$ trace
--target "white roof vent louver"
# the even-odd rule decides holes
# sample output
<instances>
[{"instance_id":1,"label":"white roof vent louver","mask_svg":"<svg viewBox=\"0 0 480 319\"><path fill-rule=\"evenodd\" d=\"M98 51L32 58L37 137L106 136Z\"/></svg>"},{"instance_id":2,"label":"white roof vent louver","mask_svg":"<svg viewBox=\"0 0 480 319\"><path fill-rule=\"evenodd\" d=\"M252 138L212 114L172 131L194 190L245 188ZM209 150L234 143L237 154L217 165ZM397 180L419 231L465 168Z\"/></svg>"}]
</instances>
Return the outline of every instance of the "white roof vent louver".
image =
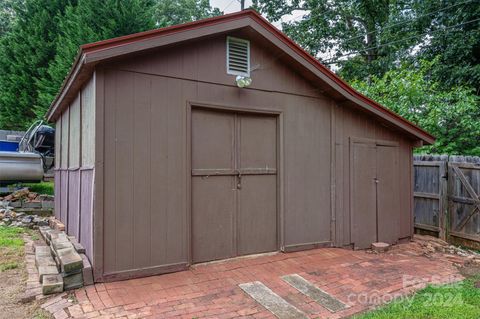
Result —
<instances>
[{"instance_id":1,"label":"white roof vent louver","mask_svg":"<svg viewBox=\"0 0 480 319\"><path fill-rule=\"evenodd\" d=\"M250 41L232 37L227 37L227 73L234 75L250 76Z\"/></svg>"}]
</instances>

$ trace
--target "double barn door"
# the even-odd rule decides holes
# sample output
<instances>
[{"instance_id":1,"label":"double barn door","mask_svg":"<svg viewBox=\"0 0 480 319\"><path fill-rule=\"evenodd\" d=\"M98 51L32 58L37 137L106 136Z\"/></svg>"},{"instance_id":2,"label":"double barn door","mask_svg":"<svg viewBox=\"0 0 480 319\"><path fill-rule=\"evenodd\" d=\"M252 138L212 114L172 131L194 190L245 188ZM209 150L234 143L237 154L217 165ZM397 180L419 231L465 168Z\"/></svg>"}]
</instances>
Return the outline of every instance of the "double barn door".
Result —
<instances>
[{"instance_id":1,"label":"double barn door","mask_svg":"<svg viewBox=\"0 0 480 319\"><path fill-rule=\"evenodd\" d=\"M192 165L192 242L192 261L196 263L256 253L278 250L277 227L277 118L273 116L214 111L194 108L191 115Z\"/></svg>"},{"instance_id":2,"label":"double barn door","mask_svg":"<svg viewBox=\"0 0 480 319\"><path fill-rule=\"evenodd\" d=\"M395 143L368 141L352 141L351 146L351 208L352 224L351 228L352 240L356 249L369 248L372 242L380 242L395 243L398 238L399 219L400 209L398 155L398 147Z\"/></svg>"}]
</instances>

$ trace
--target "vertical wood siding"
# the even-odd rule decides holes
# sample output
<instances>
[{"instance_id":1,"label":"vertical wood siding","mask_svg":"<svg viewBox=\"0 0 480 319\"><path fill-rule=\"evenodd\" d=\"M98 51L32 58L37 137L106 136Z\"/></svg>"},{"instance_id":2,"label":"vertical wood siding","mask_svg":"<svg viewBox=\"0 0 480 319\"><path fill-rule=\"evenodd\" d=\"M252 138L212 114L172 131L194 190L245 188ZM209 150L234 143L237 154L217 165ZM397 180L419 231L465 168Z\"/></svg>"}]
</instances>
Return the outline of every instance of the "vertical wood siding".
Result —
<instances>
[{"instance_id":1,"label":"vertical wood siding","mask_svg":"<svg viewBox=\"0 0 480 319\"><path fill-rule=\"evenodd\" d=\"M88 256L91 262L93 262L93 235L92 231L93 221L93 198L94 176L94 169L81 169L80 172L80 183L81 187L80 192L80 209L81 223L79 223L80 229L78 239L81 244L85 247L87 256Z\"/></svg>"},{"instance_id":2,"label":"vertical wood siding","mask_svg":"<svg viewBox=\"0 0 480 319\"><path fill-rule=\"evenodd\" d=\"M399 194L401 203L399 221L399 238L410 237L413 230L412 222L411 157L413 141L374 118L347 104L337 105L324 95L319 87L313 85L301 74L290 69L278 52L250 34L234 33L235 36L251 38L252 65L258 66L252 74L253 82L249 88L240 89L235 86L234 78L225 73L225 37L219 37L169 48L139 57L105 64L98 71L105 75L95 88L102 88L100 103L105 115L100 125L103 129L104 136L101 141L103 145L102 178L104 192L97 194L103 203L100 223L103 223L102 234L96 237L103 242L95 242L95 248L102 252L103 268L97 270L101 279L113 279L169 271L188 264L190 252L189 201L190 151L188 147L190 124L188 120L189 104L219 105L246 111L275 110L281 114L279 134L280 179L279 192L281 216L282 249L293 250L333 243L338 246L351 245L350 180L350 138L396 141L399 146Z\"/></svg>"},{"instance_id":3,"label":"vertical wood siding","mask_svg":"<svg viewBox=\"0 0 480 319\"><path fill-rule=\"evenodd\" d=\"M67 218L68 214L68 198L69 188L68 190L69 182L69 173L68 169L62 169L60 172L60 184L61 190L60 195L61 193L60 204L60 221L66 225L68 228L68 222Z\"/></svg>"},{"instance_id":4,"label":"vertical wood siding","mask_svg":"<svg viewBox=\"0 0 480 319\"><path fill-rule=\"evenodd\" d=\"M79 168L80 162L80 147L81 123L80 97L79 93L76 98L70 106L69 110L70 110L69 140L69 163L68 167L71 169L75 169Z\"/></svg>"},{"instance_id":5,"label":"vertical wood siding","mask_svg":"<svg viewBox=\"0 0 480 319\"><path fill-rule=\"evenodd\" d=\"M61 118L61 145L60 168L64 169L68 169L69 165L68 161L69 153L69 109L66 109L62 115Z\"/></svg>"},{"instance_id":6,"label":"vertical wood siding","mask_svg":"<svg viewBox=\"0 0 480 319\"><path fill-rule=\"evenodd\" d=\"M62 198L61 194L62 190L61 185L61 170L59 169L55 169L54 174L54 196L55 200L54 205L54 213L55 217L59 220L61 220L61 198Z\"/></svg>"},{"instance_id":7,"label":"vertical wood siding","mask_svg":"<svg viewBox=\"0 0 480 319\"><path fill-rule=\"evenodd\" d=\"M68 170L68 205L67 230L69 235L74 236L78 239L79 238L80 220L81 222L80 215L80 169Z\"/></svg>"},{"instance_id":8,"label":"vertical wood siding","mask_svg":"<svg viewBox=\"0 0 480 319\"><path fill-rule=\"evenodd\" d=\"M153 267L188 263L188 192L186 181L189 174L186 145L187 137L187 101L210 101L215 104L234 105L241 108L276 109L285 114L285 121L282 131L285 139L284 161L287 166L285 173L285 246L293 249L299 246L330 242L330 169L318 170L319 163L327 163L330 159L330 123L331 103L298 74L291 71L280 60L272 59L270 53L257 46L251 46L254 63L260 62L266 68L255 74L254 86L275 88L281 91L294 91L305 96L246 89L240 92L233 84L233 79L226 76L229 86L175 79L140 73L145 72L215 80L223 76L225 65L220 62L224 59L224 39L220 38L200 46L193 44L181 51L173 50L163 52L160 60L157 55L125 62L120 68L132 71L117 71L115 66L105 68L105 140L104 249L104 273L108 275ZM200 61L200 57L209 61Z\"/></svg>"},{"instance_id":9,"label":"vertical wood siding","mask_svg":"<svg viewBox=\"0 0 480 319\"><path fill-rule=\"evenodd\" d=\"M54 181L54 197L55 195L54 211L55 217L60 220L61 204L61 158L62 124L62 118L60 117L56 122L55 129L56 127L55 134L55 158Z\"/></svg>"},{"instance_id":10,"label":"vertical wood siding","mask_svg":"<svg viewBox=\"0 0 480 319\"><path fill-rule=\"evenodd\" d=\"M81 166L85 168L86 167L94 167L95 151L95 99L94 93L95 91L94 80L92 77L92 80L88 81L81 93L82 108L81 109L81 125L82 123L81 132Z\"/></svg>"},{"instance_id":11,"label":"vertical wood siding","mask_svg":"<svg viewBox=\"0 0 480 319\"><path fill-rule=\"evenodd\" d=\"M374 141L379 140L394 141L399 143L398 185L400 200L399 233L398 238L406 238L412 236L413 232L412 214L412 200L413 196L412 187L413 183L412 178L412 142L393 130L380 123L374 119L350 107L344 105L335 107L336 117L336 141L335 145L336 157L336 164L335 168L336 176L336 213L337 221L336 223L337 245L349 245L352 243L351 232L350 189L350 182L351 178L350 165L350 138L366 138Z\"/></svg>"},{"instance_id":12,"label":"vertical wood siding","mask_svg":"<svg viewBox=\"0 0 480 319\"><path fill-rule=\"evenodd\" d=\"M57 122L56 141L56 160L55 183L55 216L65 224L67 233L77 238L86 248L86 253L92 262L93 250L93 238L92 231L93 217L94 161L94 121L95 117L94 96L95 85L92 77L70 105L63 113Z\"/></svg>"}]
</instances>

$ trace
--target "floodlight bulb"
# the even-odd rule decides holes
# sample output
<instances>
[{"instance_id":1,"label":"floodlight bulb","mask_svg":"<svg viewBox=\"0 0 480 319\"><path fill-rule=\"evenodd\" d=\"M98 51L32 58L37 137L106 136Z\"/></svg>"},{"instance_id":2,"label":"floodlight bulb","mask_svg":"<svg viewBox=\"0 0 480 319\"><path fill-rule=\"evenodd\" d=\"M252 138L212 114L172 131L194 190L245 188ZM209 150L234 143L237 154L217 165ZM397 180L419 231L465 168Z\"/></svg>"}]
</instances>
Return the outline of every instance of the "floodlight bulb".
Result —
<instances>
[{"instance_id":1,"label":"floodlight bulb","mask_svg":"<svg viewBox=\"0 0 480 319\"><path fill-rule=\"evenodd\" d=\"M236 78L236 83L239 88L243 88L248 86L252 83L252 79L251 78L246 76L238 75Z\"/></svg>"}]
</instances>

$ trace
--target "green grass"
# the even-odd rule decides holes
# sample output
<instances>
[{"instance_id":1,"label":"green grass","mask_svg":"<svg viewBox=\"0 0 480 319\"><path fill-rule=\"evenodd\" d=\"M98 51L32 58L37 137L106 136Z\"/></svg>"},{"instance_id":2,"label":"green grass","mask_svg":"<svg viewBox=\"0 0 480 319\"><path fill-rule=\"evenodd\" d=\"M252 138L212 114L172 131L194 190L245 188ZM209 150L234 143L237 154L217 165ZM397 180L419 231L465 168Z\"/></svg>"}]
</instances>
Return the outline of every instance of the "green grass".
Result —
<instances>
[{"instance_id":1,"label":"green grass","mask_svg":"<svg viewBox=\"0 0 480 319\"><path fill-rule=\"evenodd\" d=\"M12 227L0 226L0 248L16 248L23 247L24 242L21 236L24 232L24 229L15 227Z\"/></svg>"},{"instance_id":2,"label":"green grass","mask_svg":"<svg viewBox=\"0 0 480 319\"><path fill-rule=\"evenodd\" d=\"M16 227L12 227L0 226L0 272L4 272L4 271L18 268L23 255L23 250L24 242L22 238L21 238L25 231L24 229Z\"/></svg>"},{"instance_id":3,"label":"green grass","mask_svg":"<svg viewBox=\"0 0 480 319\"><path fill-rule=\"evenodd\" d=\"M23 187L28 187L31 192L34 192L40 194L54 195L54 182L42 182L38 183L24 183L20 185Z\"/></svg>"},{"instance_id":4,"label":"green grass","mask_svg":"<svg viewBox=\"0 0 480 319\"><path fill-rule=\"evenodd\" d=\"M475 283L480 280L480 275L455 284L436 286L429 286L413 295L393 302L374 311L362 315L354 316L353 319L476 319L480 318L480 289L475 287Z\"/></svg>"},{"instance_id":5,"label":"green grass","mask_svg":"<svg viewBox=\"0 0 480 319\"><path fill-rule=\"evenodd\" d=\"M19 267L19 264L15 262L8 262L6 263L0 263L0 272L2 272L8 270L15 269Z\"/></svg>"}]
</instances>

